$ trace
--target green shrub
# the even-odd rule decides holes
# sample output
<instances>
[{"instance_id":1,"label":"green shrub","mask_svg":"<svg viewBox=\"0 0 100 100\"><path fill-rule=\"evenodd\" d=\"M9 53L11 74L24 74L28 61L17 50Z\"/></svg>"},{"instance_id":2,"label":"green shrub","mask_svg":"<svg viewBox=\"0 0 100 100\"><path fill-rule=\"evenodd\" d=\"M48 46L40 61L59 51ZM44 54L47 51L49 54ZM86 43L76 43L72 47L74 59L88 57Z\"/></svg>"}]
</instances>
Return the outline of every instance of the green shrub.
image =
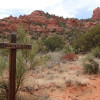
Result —
<instances>
[{"instance_id":1,"label":"green shrub","mask_svg":"<svg viewBox=\"0 0 100 100\"><path fill-rule=\"evenodd\" d=\"M48 38L43 40L44 45L48 48L49 51L54 51L60 49L58 50L63 49L65 43L62 37L55 35L53 36L52 36Z\"/></svg>"},{"instance_id":2,"label":"green shrub","mask_svg":"<svg viewBox=\"0 0 100 100\"><path fill-rule=\"evenodd\" d=\"M91 53L95 56L93 57L100 58L100 48L98 47L96 47L96 48L91 51Z\"/></svg>"},{"instance_id":3,"label":"green shrub","mask_svg":"<svg viewBox=\"0 0 100 100\"><path fill-rule=\"evenodd\" d=\"M73 42L72 44L74 48L80 52L87 52L93 49L93 48L100 47L100 24L97 25L92 28L86 33L82 35L82 36L78 38L74 41Z\"/></svg>"},{"instance_id":4,"label":"green shrub","mask_svg":"<svg viewBox=\"0 0 100 100\"><path fill-rule=\"evenodd\" d=\"M68 52L72 53L75 53L73 48L71 47L73 46L67 45L66 45L63 50L64 53L70 53Z\"/></svg>"},{"instance_id":5,"label":"green shrub","mask_svg":"<svg viewBox=\"0 0 100 100\"><path fill-rule=\"evenodd\" d=\"M5 60L7 60L6 57L4 57L0 56L0 100L7 100L8 96L8 83L4 81L3 76L3 71L6 69L8 69L7 65L8 67L8 65L7 61Z\"/></svg>"},{"instance_id":6,"label":"green shrub","mask_svg":"<svg viewBox=\"0 0 100 100\"><path fill-rule=\"evenodd\" d=\"M8 67L8 64L5 57L0 56L0 75L1 77L5 68L8 68L7 65Z\"/></svg>"},{"instance_id":7,"label":"green shrub","mask_svg":"<svg viewBox=\"0 0 100 100\"><path fill-rule=\"evenodd\" d=\"M37 40L36 42L38 49L38 53L44 54L45 53L49 50L48 49L44 44L42 40Z\"/></svg>"},{"instance_id":8,"label":"green shrub","mask_svg":"<svg viewBox=\"0 0 100 100\"><path fill-rule=\"evenodd\" d=\"M89 54L85 59L84 57L83 64L83 68L85 73L90 74L97 74L99 71L99 65L94 59L92 54Z\"/></svg>"},{"instance_id":9,"label":"green shrub","mask_svg":"<svg viewBox=\"0 0 100 100\"><path fill-rule=\"evenodd\" d=\"M9 92L8 87L8 83L3 80L1 81L0 82L0 100L8 100L8 90Z\"/></svg>"},{"instance_id":10,"label":"green shrub","mask_svg":"<svg viewBox=\"0 0 100 100\"><path fill-rule=\"evenodd\" d=\"M16 66L16 93L20 88L20 86L23 80L24 73L26 72L28 68L27 67L25 61L24 63L25 59L26 58L24 58L21 50L20 49L17 53Z\"/></svg>"}]
</instances>

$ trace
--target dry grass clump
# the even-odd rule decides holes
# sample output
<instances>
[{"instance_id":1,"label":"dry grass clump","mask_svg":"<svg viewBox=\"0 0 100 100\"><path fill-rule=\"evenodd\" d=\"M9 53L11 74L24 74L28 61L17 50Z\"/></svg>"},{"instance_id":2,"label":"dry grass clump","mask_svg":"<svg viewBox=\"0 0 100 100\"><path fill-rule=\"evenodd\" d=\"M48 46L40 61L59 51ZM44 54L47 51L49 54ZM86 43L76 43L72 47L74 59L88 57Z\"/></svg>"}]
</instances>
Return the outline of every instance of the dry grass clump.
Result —
<instances>
[{"instance_id":1,"label":"dry grass clump","mask_svg":"<svg viewBox=\"0 0 100 100\"><path fill-rule=\"evenodd\" d=\"M46 55L50 57L50 60L44 65L46 68L50 68L56 65L58 65L63 61L60 61L60 59L63 55L63 52L61 51L57 51L55 52L50 52L47 54Z\"/></svg>"}]
</instances>

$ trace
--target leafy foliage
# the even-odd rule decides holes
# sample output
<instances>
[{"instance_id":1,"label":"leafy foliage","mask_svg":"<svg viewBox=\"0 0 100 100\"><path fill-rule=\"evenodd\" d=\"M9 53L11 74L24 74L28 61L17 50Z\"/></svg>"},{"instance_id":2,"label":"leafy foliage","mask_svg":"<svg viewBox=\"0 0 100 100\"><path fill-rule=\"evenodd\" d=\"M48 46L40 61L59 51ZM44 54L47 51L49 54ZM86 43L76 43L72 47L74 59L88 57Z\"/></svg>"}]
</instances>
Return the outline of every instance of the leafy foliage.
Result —
<instances>
[{"instance_id":1,"label":"leafy foliage","mask_svg":"<svg viewBox=\"0 0 100 100\"><path fill-rule=\"evenodd\" d=\"M30 37L28 37L28 33L25 29L25 28L22 24L18 26L17 31L17 38L18 36L17 41L19 43L30 43Z\"/></svg>"},{"instance_id":2,"label":"leafy foliage","mask_svg":"<svg viewBox=\"0 0 100 100\"><path fill-rule=\"evenodd\" d=\"M24 59L22 55L22 51L21 50L17 52L17 59L16 63L17 61L16 66L17 64L16 71L16 84L17 86L16 91L18 91L18 89L19 89L21 84L23 80L23 76L27 69L27 67L24 61Z\"/></svg>"},{"instance_id":3,"label":"leafy foliage","mask_svg":"<svg viewBox=\"0 0 100 100\"><path fill-rule=\"evenodd\" d=\"M73 47L69 45L65 45L64 50L63 48L64 53L69 53L70 52L71 53L75 53L73 48L71 48Z\"/></svg>"},{"instance_id":4,"label":"leafy foliage","mask_svg":"<svg viewBox=\"0 0 100 100\"><path fill-rule=\"evenodd\" d=\"M0 100L8 100L8 91L9 93L8 87L8 83L3 80L1 81L0 82Z\"/></svg>"},{"instance_id":5,"label":"leafy foliage","mask_svg":"<svg viewBox=\"0 0 100 100\"><path fill-rule=\"evenodd\" d=\"M84 72L88 74L97 74L99 71L99 65L94 59L92 54L90 53L87 57L83 59L83 64Z\"/></svg>"},{"instance_id":6,"label":"leafy foliage","mask_svg":"<svg viewBox=\"0 0 100 100\"><path fill-rule=\"evenodd\" d=\"M64 35L64 39L65 37L66 41L69 41L67 42L71 44L73 43L71 42L75 40L83 34L86 33L80 29L82 28L78 29L80 28L73 26L75 27L69 28L70 27L64 28L68 30L70 31L66 32L66 30L65 30ZM62 34L62 33L61 32L61 34Z\"/></svg>"},{"instance_id":7,"label":"leafy foliage","mask_svg":"<svg viewBox=\"0 0 100 100\"><path fill-rule=\"evenodd\" d=\"M0 57L0 100L7 100L8 96L8 83L4 81L6 80L3 79L3 73L4 69L8 69L7 65L8 67L8 63L6 62L6 58L1 56Z\"/></svg>"},{"instance_id":8,"label":"leafy foliage","mask_svg":"<svg viewBox=\"0 0 100 100\"><path fill-rule=\"evenodd\" d=\"M80 52L87 52L91 50L96 47L100 47L100 24L99 24L95 26L91 29L85 34L84 34L76 40L74 41L73 42L73 47L79 51Z\"/></svg>"},{"instance_id":9,"label":"leafy foliage","mask_svg":"<svg viewBox=\"0 0 100 100\"><path fill-rule=\"evenodd\" d=\"M63 49L65 43L62 37L55 35L53 36L52 36L48 38L43 40L44 45L49 49L47 50L54 51L58 49Z\"/></svg>"},{"instance_id":10,"label":"leafy foliage","mask_svg":"<svg viewBox=\"0 0 100 100\"><path fill-rule=\"evenodd\" d=\"M93 57L100 58L100 48L98 47L96 47L96 48L91 51L91 53L95 56Z\"/></svg>"},{"instance_id":11,"label":"leafy foliage","mask_svg":"<svg viewBox=\"0 0 100 100\"><path fill-rule=\"evenodd\" d=\"M3 73L3 71L6 67L7 69L8 64L6 61L5 63L6 59L7 58L0 56L0 77Z\"/></svg>"}]
</instances>

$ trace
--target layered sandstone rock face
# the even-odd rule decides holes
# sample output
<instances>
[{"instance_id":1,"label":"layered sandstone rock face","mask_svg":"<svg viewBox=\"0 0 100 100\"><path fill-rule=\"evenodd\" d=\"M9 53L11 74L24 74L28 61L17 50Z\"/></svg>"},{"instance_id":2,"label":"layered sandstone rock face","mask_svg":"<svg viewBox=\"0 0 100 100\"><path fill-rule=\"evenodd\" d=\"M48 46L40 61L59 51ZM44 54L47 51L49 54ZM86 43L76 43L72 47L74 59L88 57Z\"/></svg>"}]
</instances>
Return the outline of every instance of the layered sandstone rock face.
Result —
<instances>
[{"instance_id":1,"label":"layered sandstone rock face","mask_svg":"<svg viewBox=\"0 0 100 100\"><path fill-rule=\"evenodd\" d=\"M44 12L42 11L37 10L28 15L20 15L19 18L11 16L5 18L1 20L0 21L0 30L3 34L5 30L7 33L14 31L16 31L19 24L21 24L21 23L25 26L27 26L27 31L38 32L48 33L51 32L60 32L62 31L62 27L60 27L58 22L60 21L58 20L63 21L65 20L62 18L56 17L58 16L50 17L52 16L48 14L49 18L48 18Z\"/></svg>"},{"instance_id":2,"label":"layered sandstone rock face","mask_svg":"<svg viewBox=\"0 0 100 100\"><path fill-rule=\"evenodd\" d=\"M45 13L42 11L37 10L28 15L20 15L19 18L11 16L1 19L0 20L0 36L2 35L6 35L12 32L16 32L19 25L22 24L26 27L28 28L26 29L29 33L34 35L35 34L39 33L44 34L44 33L47 34L51 33L56 34L54 33L60 34L65 33L70 31L70 28L75 28L79 29L83 31L85 30L85 31L90 28L99 23L100 23L100 21L98 20L93 20L96 19L100 19L100 9L99 7L97 8L93 11L93 14L92 19L80 20L73 18L66 18L66 19L62 17L54 16L56 15L51 15L47 13Z\"/></svg>"},{"instance_id":3,"label":"layered sandstone rock face","mask_svg":"<svg viewBox=\"0 0 100 100\"><path fill-rule=\"evenodd\" d=\"M92 20L93 19L98 19L96 20L100 19L100 7L97 7L97 8L93 10Z\"/></svg>"},{"instance_id":4,"label":"layered sandstone rock face","mask_svg":"<svg viewBox=\"0 0 100 100\"><path fill-rule=\"evenodd\" d=\"M76 19L72 18L74 19L68 19L68 22L67 20L66 25L70 27L77 26L82 26L80 21Z\"/></svg>"},{"instance_id":5,"label":"layered sandstone rock face","mask_svg":"<svg viewBox=\"0 0 100 100\"><path fill-rule=\"evenodd\" d=\"M85 23L85 27L92 27L96 25L97 24L99 23L97 22L85 22L84 25Z\"/></svg>"}]
</instances>

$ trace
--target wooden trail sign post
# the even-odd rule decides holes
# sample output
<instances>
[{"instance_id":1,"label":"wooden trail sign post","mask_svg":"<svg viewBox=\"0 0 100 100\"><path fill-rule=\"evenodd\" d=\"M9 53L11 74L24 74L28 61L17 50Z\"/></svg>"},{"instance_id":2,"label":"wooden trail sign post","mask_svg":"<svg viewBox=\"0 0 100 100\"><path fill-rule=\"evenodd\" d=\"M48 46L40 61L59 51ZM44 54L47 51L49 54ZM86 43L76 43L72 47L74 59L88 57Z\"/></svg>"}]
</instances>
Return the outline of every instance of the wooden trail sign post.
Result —
<instances>
[{"instance_id":1,"label":"wooden trail sign post","mask_svg":"<svg viewBox=\"0 0 100 100\"><path fill-rule=\"evenodd\" d=\"M16 98L16 49L31 49L31 45L17 44L16 43L16 34L12 33L11 36L11 38L10 43L0 43L0 48L5 49L9 49L10 50L9 55L9 95L8 100L15 100Z\"/></svg>"}]
</instances>

